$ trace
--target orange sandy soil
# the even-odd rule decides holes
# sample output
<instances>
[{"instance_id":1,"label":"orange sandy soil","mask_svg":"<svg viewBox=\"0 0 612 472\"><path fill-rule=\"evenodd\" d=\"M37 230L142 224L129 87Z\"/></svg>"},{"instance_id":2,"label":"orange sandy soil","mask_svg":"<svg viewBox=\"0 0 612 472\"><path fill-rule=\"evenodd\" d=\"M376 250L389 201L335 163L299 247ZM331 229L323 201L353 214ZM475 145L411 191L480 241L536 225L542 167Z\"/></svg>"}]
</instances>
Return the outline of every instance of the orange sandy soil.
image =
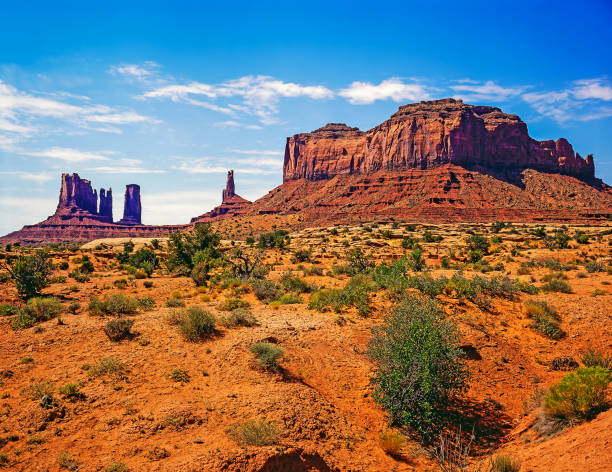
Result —
<instances>
[{"instance_id":1,"label":"orange sandy soil","mask_svg":"<svg viewBox=\"0 0 612 472\"><path fill-rule=\"evenodd\" d=\"M218 307L226 294L213 287L198 293L192 279L154 272L152 289L143 287L144 280L131 280L127 288L119 290L111 282L127 275L116 268L111 240L91 243L77 253L54 253L55 262L72 260L68 271L57 270L55 275L66 275L78 265L73 260L87 252L97 268L90 282L77 283L69 277L65 283L54 283L44 292L59 297L66 306L75 300L82 306L76 314L62 313L60 325L57 318L17 332L10 328L10 318L0 318L0 453L7 459L6 470L31 471L56 471L74 464L73 470L100 471L120 462L130 471L423 471L440 469L409 439L399 456L389 456L380 446L380 435L390 429L385 412L373 401L369 382L372 366L366 354L371 328L380 323L390 304L383 290L371 297L374 313L365 319L350 310L340 315L307 309L307 303L270 307L257 300L251 292L243 296L259 323L256 327L220 328L218 336L201 343L188 343L166 319L171 310L164 305L174 291L181 291L188 306L201 305L218 316L228 315ZM565 273L574 293L522 294L513 301L494 299L492 312L484 312L470 302L440 296L448 316L458 324L462 345L473 347L467 362L472 375L470 391L458 402L465 429L475 427L477 462L503 452L521 458L523 471L605 471L612 461L612 411L605 411L591 421L565 430L553 437L539 437L531 426L537 413L528 404L533 391L558 381L566 372L552 371L547 363L558 356L568 356L579 362L583 352L592 347L608 354L612 351L612 275L606 272L588 273L581 266ZM322 227L294 232L287 250L267 250L267 262L276 264L267 278L275 279L288 269L302 275L292 255L298 249L311 249L313 264L326 270L344 260L347 249L344 240L369 251L378 262L404 254L399 236L421 237L426 227L419 225L413 234L382 224L370 234L357 225L335 236ZM520 262L554 257L566 263L590 254L610 266L610 234L583 246L572 240L570 249L553 251L545 248L523 227L516 224L517 234L501 231L501 243L492 245L491 265L504 261L505 271L486 273L533 280L537 286L548 268L535 268L527 275L516 275ZM87 307L90 295L104 296L116 292L156 299L156 309L132 315L134 338L112 343L101 329L111 318L90 316ZM444 238L440 243L422 243L432 275L453 275L453 270L440 270L439 261L452 246L460 257L464 252L467 225L439 225L426 228ZM560 313L567 336L559 341L551 341L531 329L521 303L529 297L546 301ZM276 446L239 446L227 432L229 426L259 417L276 423L281 431ZM285 349L281 373L264 372L255 367L249 345L266 339ZM112 356L126 364L126 375L91 378L83 367ZM46 410L22 391L38 382L51 382L58 405ZM318 286L342 287L347 276L305 276L306 280ZM69 401L56 392L68 382L79 382L84 398ZM0 283L0 303L20 303L12 283ZM167 376L175 368L187 370L191 381L177 384ZM388 228L395 234L392 239L374 238L375 232ZM593 236L610 227L581 228ZM522 248L508 263L511 248ZM594 289L606 292L593 297ZM471 225L476 232L486 227Z\"/></svg>"}]
</instances>

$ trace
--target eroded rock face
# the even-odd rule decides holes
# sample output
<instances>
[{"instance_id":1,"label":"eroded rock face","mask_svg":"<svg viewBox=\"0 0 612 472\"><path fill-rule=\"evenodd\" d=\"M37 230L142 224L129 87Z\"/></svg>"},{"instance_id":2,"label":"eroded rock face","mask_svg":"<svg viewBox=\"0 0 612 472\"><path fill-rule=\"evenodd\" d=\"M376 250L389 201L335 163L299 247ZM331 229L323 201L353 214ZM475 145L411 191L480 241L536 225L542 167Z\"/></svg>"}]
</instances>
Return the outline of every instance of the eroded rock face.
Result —
<instances>
[{"instance_id":1,"label":"eroded rock face","mask_svg":"<svg viewBox=\"0 0 612 472\"><path fill-rule=\"evenodd\" d=\"M567 174L587 181L594 178L594 164L592 154L585 159L575 153L570 143L562 138L556 141L536 141L528 135L527 126L518 116L504 113L499 108L464 104L461 100L446 99L403 105L389 120L366 132L340 124L329 124L313 132L298 134L286 139L283 176L284 182L301 179L314 181L329 179L337 175L371 174L381 171L400 171L412 169L430 169L450 164L466 167L485 167L493 170L524 169L531 168L547 172Z\"/></svg>"},{"instance_id":2,"label":"eroded rock face","mask_svg":"<svg viewBox=\"0 0 612 472\"><path fill-rule=\"evenodd\" d=\"M129 225L141 225L141 212L140 189L139 185L135 184L126 185L126 189L124 199L124 210L123 217L120 221L120 224Z\"/></svg>"},{"instance_id":3,"label":"eroded rock face","mask_svg":"<svg viewBox=\"0 0 612 472\"><path fill-rule=\"evenodd\" d=\"M63 173L61 179L61 186L59 200L55 215L71 215L77 213L81 213L85 212L94 215L98 215L97 207L98 203L97 196L97 192L93 189L90 181L85 179L81 179L77 173L69 174Z\"/></svg>"}]
</instances>

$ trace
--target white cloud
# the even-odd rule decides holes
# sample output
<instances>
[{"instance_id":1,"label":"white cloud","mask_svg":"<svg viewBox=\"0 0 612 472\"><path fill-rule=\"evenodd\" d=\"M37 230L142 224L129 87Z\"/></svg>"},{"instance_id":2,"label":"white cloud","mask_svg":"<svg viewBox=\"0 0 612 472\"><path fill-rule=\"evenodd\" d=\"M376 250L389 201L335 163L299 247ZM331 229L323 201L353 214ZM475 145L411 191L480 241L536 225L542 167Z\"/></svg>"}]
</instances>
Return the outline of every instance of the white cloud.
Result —
<instances>
[{"instance_id":1,"label":"white cloud","mask_svg":"<svg viewBox=\"0 0 612 472\"><path fill-rule=\"evenodd\" d=\"M179 84L167 85L147 92L141 97L146 98L167 98L175 102L183 102L231 115L241 112L256 115L263 124L276 123L277 104L281 98L307 97L313 99L324 99L333 97L333 92L322 85L306 86L290 82L286 82L267 76L258 76L250 75L233 80L226 81L219 84L207 84L194 81L183 85ZM204 97L210 100L227 99L233 97L240 97L243 101L242 105L230 104L223 106L216 105L208 101L197 100L193 96Z\"/></svg>"},{"instance_id":2,"label":"white cloud","mask_svg":"<svg viewBox=\"0 0 612 472\"><path fill-rule=\"evenodd\" d=\"M284 151L272 150L260 150L252 149L242 150L234 149L230 149L229 152L238 153L238 154L257 155L280 156L284 155Z\"/></svg>"},{"instance_id":3,"label":"white cloud","mask_svg":"<svg viewBox=\"0 0 612 472\"><path fill-rule=\"evenodd\" d=\"M176 170L193 174L225 174L229 169L233 169L238 173L256 175L273 175L279 173L282 166L282 160L270 158L256 158L214 157L192 158L176 157L179 159L179 163L171 168Z\"/></svg>"},{"instance_id":4,"label":"white cloud","mask_svg":"<svg viewBox=\"0 0 612 472\"><path fill-rule=\"evenodd\" d=\"M154 70L160 66L152 61L145 61L142 65L134 64L126 64L118 66L112 66L109 71L113 74L126 76L141 80L148 77L153 74Z\"/></svg>"},{"instance_id":5,"label":"white cloud","mask_svg":"<svg viewBox=\"0 0 612 472\"><path fill-rule=\"evenodd\" d=\"M527 87L504 87L499 85L492 81L487 81L483 83L465 82L465 80L457 85L451 85L450 87L455 93L455 98L462 98L466 100L481 101L496 101L494 102L504 101L517 96L524 92Z\"/></svg>"},{"instance_id":6,"label":"white cloud","mask_svg":"<svg viewBox=\"0 0 612 472\"><path fill-rule=\"evenodd\" d=\"M58 147L54 147L49 149L41 151L22 151L21 154L38 157L44 157L61 160L67 162L77 163L77 162L100 161L105 161L109 158L103 155L69 148Z\"/></svg>"},{"instance_id":7,"label":"white cloud","mask_svg":"<svg viewBox=\"0 0 612 472\"><path fill-rule=\"evenodd\" d=\"M583 99L597 99L607 101L612 100L612 86L603 83L603 79L589 79L585 80L581 80L573 82L576 86L572 92L575 98L582 100Z\"/></svg>"},{"instance_id":8,"label":"white cloud","mask_svg":"<svg viewBox=\"0 0 612 472\"><path fill-rule=\"evenodd\" d=\"M352 82L349 87L339 91L338 95L348 99L349 103L357 105L370 104L378 100L386 100L390 99L396 102L408 101L417 101L429 99L430 97L427 87L419 83L404 83L400 78L390 78L377 85L369 82Z\"/></svg>"},{"instance_id":9,"label":"white cloud","mask_svg":"<svg viewBox=\"0 0 612 472\"><path fill-rule=\"evenodd\" d=\"M148 169L137 166L115 165L117 166L100 166L87 169L89 171L110 174L162 174L166 172L165 170L155 169Z\"/></svg>"},{"instance_id":10,"label":"white cloud","mask_svg":"<svg viewBox=\"0 0 612 472\"><path fill-rule=\"evenodd\" d=\"M40 173L25 172L19 171L0 171L0 175L14 176L20 179L29 181L40 182L45 182L53 179L56 177L54 174L42 172Z\"/></svg>"},{"instance_id":11,"label":"white cloud","mask_svg":"<svg viewBox=\"0 0 612 472\"><path fill-rule=\"evenodd\" d=\"M571 87L558 91L536 92L522 94L522 99L533 107L539 113L562 123L570 120L587 121L604 118L612 116L612 107L602 106L601 101L612 101L612 87L602 79L587 79L574 81Z\"/></svg>"},{"instance_id":12,"label":"white cloud","mask_svg":"<svg viewBox=\"0 0 612 472\"><path fill-rule=\"evenodd\" d=\"M134 112L124 112L122 113L114 113L102 115L90 115L83 118L87 121L92 122L114 124L124 124L146 122L153 123L157 124L162 122L157 120L144 116L138 114Z\"/></svg>"}]
</instances>

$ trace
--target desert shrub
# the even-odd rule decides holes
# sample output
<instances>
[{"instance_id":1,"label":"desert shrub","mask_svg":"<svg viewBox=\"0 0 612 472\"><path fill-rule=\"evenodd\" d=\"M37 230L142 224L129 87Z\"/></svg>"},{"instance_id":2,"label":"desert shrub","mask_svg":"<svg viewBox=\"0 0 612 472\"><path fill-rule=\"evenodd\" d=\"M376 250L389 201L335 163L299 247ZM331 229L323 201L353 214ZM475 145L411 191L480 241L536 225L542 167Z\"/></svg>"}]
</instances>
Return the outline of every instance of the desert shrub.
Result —
<instances>
[{"instance_id":1,"label":"desert shrub","mask_svg":"<svg viewBox=\"0 0 612 472\"><path fill-rule=\"evenodd\" d=\"M123 315L136 313L139 307L138 299L119 293L107 295L102 301L97 296L93 296L90 298L89 309L90 313L95 316L108 315Z\"/></svg>"},{"instance_id":2,"label":"desert shrub","mask_svg":"<svg viewBox=\"0 0 612 472\"><path fill-rule=\"evenodd\" d=\"M378 288L377 284L364 274L353 276L343 289L328 289L315 292L311 297L309 303L309 308L324 311L329 308L333 309L336 312L340 312L344 308L353 306L357 308L359 314L364 316L370 313L371 309L369 302L369 293L376 290Z\"/></svg>"},{"instance_id":3,"label":"desert shrub","mask_svg":"<svg viewBox=\"0 0 612 472\"><path fill-rule=\"evenodd\" d=\"M381 435L380 440L380 446L384 452L391 456L399 455L401 451L405 444L405 439L401 434L391 431L387 431Z\"/></svg>"},{"instance_id":4,"label":"desert shrub","mask_svg":"<svg viewBox=\"0 0 612 472\"><path fill-rule=\"evenodd\" d=\"M410 266L412 270L416 271L420 271L426 266L424 258L422 256L422 249L418 246L413 247L412 251L408 260Z\"/></svg>"},{"instance_id":5,"label":"desert shrub","mask_svg":"<svg viewBox=\"0 0 612 472\"><path fill-rule=\"evenodd\" d=\"M105 467L104 472L129 472L128 468L124 463L120 462L115 462ZM155 241L157 240L152 240Z\"/></svg>"},{"instance_id":6,"label":"desert shrub","mask_svg":"<svg viewBox=\"0 0 612 472\"><path fill-rule=\"evenodd\" d=\"M100 359L97 364L88 368L87 370L89 375L92 377L100 377L108 375L121 376L125 373L126 367L124 363L117 359L112 357Z\"/></svg>"},{"instance_id":7,"label":"desert shrub","mask_svg":"<svg viewBox=\"0 0 612 472\"><path fill-rule=\"evenodd\" d=\"M152 288L154 284L152 281L148 280L147 280L143 282L143 286L146 288Z\"/></svg>"},{"instance_id":8,"label":"desert shrub","mask_svg":"<svg viewBox=\"0 0 612 472\"><path fill-rule=\"evenodd\" d=\"M311 252L308 250L304 249L300 249L296 251L295 251L294 255L297 261L300 262L309 262L311 259Z\"/></svg>"},{"instance_id":9,"label":"desert shrub","mask_svg":"<svg viewBox=\"0 0 612 472\"><path fill-rule=\"evenodd\" d=\"M266 370L276 371L280 369L280 366L277 361L283 356L284 350L279 346L266 342L259 342L250 346L249 349L255 356L256 363L261 369Z\"/></svg>"},{"instance_id":10,"label":"desert shrub","mask_svg":"<svg viewBox=\"0 0 612 472\"><path fill-rule=\"evenodd\" d=\"M491 232L495 233L499 233L506 225L506 223L498 221L495 222L491 224Z\"/></svg>"},{"instance_id":11,"label":"desert shrub","mask_svg":"<svg viewBox=\"0 0 612 472\"><path fill-rule=\"evenodd\" d=\"M540 287L544 292L553 292L572 293L572 288L568 283L561 279L557 278L552 279Z\"/></svg>"},{"instance_id":12,"label":"desert shrub","mask_svg":"<svg viewBox=\"0 0 612 472\"><path fill-rule=\"evenodd\" d=\"M134 277L137 279L141 280L147 278L147 274L141 269L139 269L135 272Z\"/></svg>"},{"instance_id":13,"label":"desert shrub","mask_svg":"<svg viewBox=\"0 0 612 472\"><path fill-rule=\"evenodd\" d=\"M580 421L591 418L606 405L606 389L611 380L610 371L598 366L579 368L575 373L571 373L562 378L560 382L552 386L544 397L543 406L543 411L546 416L570 422Z\"/></svg>"},{"instance_id":14,"label":"desert shrub","mask_svg":"<svg viewBox=\"0 0 612 472\"><path fill-rule=\"evenodd\" d=\"M35 297L29 299L25 307L18 310L17 315L12 319L11 326L15 329L22 329L30 327L39 322L46 321L54 317L63 311L64 307L58 299L54 298Z\"/></svg>"},{"instance_id":15,"label":"desert shrub","mask_svg":"<svg viewBox=\"0 0 612 472\"><path fill-rule=\"evenodd\" d=\"M183 369L175 368L168 375L168 377L172 380L176 382L184 383L188 383L190 380L190 376L187 370Z\"/></svg>"},{"instance_id":16,"label":"desert shrub","mask_svg":"<svg viewBox=\"0 0 612 472\"><path fill-rule=\"evenodd\" d=\"M512 456L506 455L497 455L492 461L491 466L492 472L519 472L521 467L521 463L520 459Z\"/></svg>"},{"instance_id":17,"label":"desert shrub","mask_svg":"<svg viewBox=\"0 0 612 472\"><path fill-rule=\"evenodd\" d=\"M120 289L123 289L127 287L128 283L127 279L118 279L114 281L113 280L113 285Z\"/></svg>"},{"instance_id":18,"label":"desert shrub","mask_svg":"<svg viewBox=\"0 0 612 472\"><path fill-rule=\"evenodd\" d=\"M167 300L166 301L166 306L169 307L185 307L186 304L185 301L179 298L171 298Z\"/></svg>"},{"instance_id":19,"label":"desert shrub","mask_svg":"<svg viewBox=\"0 0 612 472\"><path fill-rule=\"evenodd\" d=\"M150 277L155 269L159 264L158 259L153 250L146 248L142 248L131 254L126 262L131 266L141 270L148 277Z\"/></svg>"},{"instance_id":20,"label":"desert shrub","mask_svg":"<svg viewBox=\"0 0 612 472\"><path fill-rule=\"evenodd\" d=\"M88 259L85 259L81 264L79 268L79 272L82 274L90 274L94 272L95 268L92 262Z\"/></svg>"},{"instance_id":21,"label":"desert shrub","mask_svg":"<svg viewBox=\"0 0 612 472\"><path fill-rule=\"evenodd\" d=\"M15 284L20 297L27 299L40 295L42 289L49 285L53 267L48 253L40 250L32 255L19 255L17 259L8 264L4 262L0 262L0 267L8 272Z\"/></svg>"},{"instance_id":22,"label":"desert shrub","mask_svg":"<svg viewBox=\"0 0 612 472\"><path fill-rule=\"evenodd\" d=\"M278 285L271 281L264 279L253 279L250 283L254 293L257 298L265 303L268 303L279 298L283 294L278 286Z\"/></svg>"},{"instance_id":23,"label":"desert shrub","mask_svg":"<svg viewBox=\"0 0 612 472\"><path fill-rule=\"evenodd\" d=\"M253 315L249 309L236 309L223 319L223 324L228 327L239 326L249 327L257 325L257 319Z\"/></svg>"},{"instance_id":24,"label":"desert shrub","mask_svg":"<svg viewBox=\"0 0 612 472\"><path fill-rule=\"evenodd\" d=\"M77 282L82 283L86 282L90 280L90 278L88 275L84 274L81 273L80 270L76 269L71 272L68 275L72 278Z\"/></svg>"},{"instance_id":25,"label":"desert shrub","mask_svg":"<svg viewBox=\"0 0 612 472\"><path fill-rule=\"evenodd\" d=\"M81 396L80 391L80 387L79 383L69 382L59 389L59 394L60 394L67 398L77 398Z\"/></svg>"},{"instance_id":26,"label":"desert shrub","mask_svg":"<svg viewBox=\"0 0 612 472\"><path fill-rule=\"evenodd\" d=\"M288 237L289 231L280 229L275 231L261 234L259 238L258 247L263 248L281 248L285 247Z\"/></svg>"},{"instance_id":27,"label":"desert shrub","mask_svg":"<svg viewBox=\"0 0 612 472\"><path fill-rule=\"evenodd\" d=\"M408 237L404 237L402 238L401 247L404 249L410 249L416 244L417 244L414 238Z\"/></svg>"},{"instance_id":28,"label":"desert shrub","mask_svg":"<svg viewBox=\"0 0 612 472\"><path fill-rule=\"evenodd\" d=\"M62 270L67 270L69 267L69 263L65 261L64 261L59 264L59 269Z\"/></svg>"},{"instance_id":29,"label":"desert shrub","mask_svg":"<svg viewBox=\"0 0 612 472\"><path fill-rule=\"evenodd\" d=\"M284 305L289 304L296 304L303 303L303 300L299 293L290 292L284 294L280 297L278 301L282 304Z\"/></svg>"},{"instance_id":30,"label":"desert shrub","mask_svg":"<svg viewBox=\"0 0 612 472\"><path fill-rule=\"evenodd\" d=\"M605 266L603 262L597 261L593 261L586 264L585 268L588 273L605 272Z\"/></svg>"},{"instance_id":31,"label":"desert shrub","mask_svg":"<svg viewBox=\"0 0 612 472\"><path fill-rule=\"evenodd\" d=\"M179 331L187 341L193 342L197 342L207 338L214 334L215 330L215 318L212 314L200 307L196 306L192 306L187 309L184 315L179 322Z\"/></svg>"},{"instance_id":32,"label":"desert shrub","mask_svg":"<svg viewBox=\"0 0 612 472\"><path fill-rule=\"evenodd\" d=\"M479 252L483 255L488 254L490 245L488 239L483 236L477 234L473 234L467 239L468 249L474 252Z\"/></svg>"},{"instance_id":33,"label":"desert shrub","mask_svg":"<svg viewBox=\"0 0 612 472\"><path fill-rule=\"evenodd\" d=\"M369 271L374 265L371 254L366 253L360 248L354 248L349 251L347 258L347 264L350 274L353 275L358 274Z\"/></svg>"},{"instance_id":34,"label":"desert shrub","mask_svg":"<svg viewBox=\"0 0 612 472\"><path fill-rule=\"evenodd\" d=\"M261 249L257 250L235 249L227 255L226 260L227 264L231 267L231 272L237 280L247 280L255 278L264 278L269 271L269 268L265 266L262 262L265 256L265 252Z\"/></svg>"},{"instance_id":35,"label":"desert shrub","mask_svg":"<svg viewBox=\"0 0 612 472\"><path fill-rule=\"evenodd\" d=\"M287 292L308 293L315 291L316 287L313 286L303 279L299 277L294 275L290 272L286 272L281 276L280 281L281 285Z\"/></svg>"},{"instance_id":36,"label":"desert shrub","mask_svg":"<svg viewBox=\"0 0 612 472\"><path fill-rule=\"evenodd\" d=\"M601 367L608 370L612 370L612 356L607 356L601 352L589 349L584 354L581 360L585 367Z\"/></svg>"},{"instance_id":37,"label":"desert shrub","mask_svg":"<svg viewBox=\"0 0 612 472\"><path fill-rule=\"evenodd\" d=\"M232 297L227 296L224 300L219 306L219 309L226 311L232 311L237 309L246 308L250 306L247 301L240 298Z\"/></svg>"},{"instance_id":38,"label":"desert shrub","mask_svg":"<svg viewBox=\"0 0 612 472\"><path fill-rule=\"evenodd\" d=\"M169 269L174 272L189 275L194 267L199 264L204 265L199 269L200 273L207 272L221 263L221 253L218 247L220 239L220 235L213 231L210 224L197 223L191 232L175 232L170 234L168 242L168 255L166 263Z\"/></svg>"},{"instance_id":39,"label":"desert shrub","mask_svg":"<svg viewBox=\"0 0 612 472\"><path fill-rule=\"evenodd\" d=\"M588 244L590 240L589 236L583 232L581 231L577 231L575 235L575 237L576 241L580 244Z\"/></svg>"},{"instance_id":40,"label":"desert shrub","mask_svg":"<svg viewBox=\"0 0 612 472\"><path fill-rule=\"evenodd\" d=\"M557 340L562 338L566 333L560 328L560 318L556 311L545 302L544 301L528 300L525 303L525 309L528 317L533 321L532 328L549 338Z\"/></svg>"},{"instance_id":41,"label":"desert shrub","mask_svg":"<svg viewBox=\"0 0 612 472\"><path fill-rule=\"evenodd\" d=\"M141 298L137 297L136 300L137 304L139 308L140 309L144 311L150 311L155 308L156 304L155 300L151 297L147 297Z\"/></svg>"},{"instance_id":42,"label":"desert shrub","mask_svg":"<svg viewBox=\"0 0 612 472\"><path fill-rule=\"evenodd\" d=\"M0 304L0 316L11 316L16 315L19 309L17 306L9 304Z\"/></svg>"},{"instance_id":43,"label":"desert shrub","mask_svg":"<svg viewBox=\"0 0 612 472\"><path fill-rule=\"evenodd\" d=\"M130 331L135 321L123 318L118 319L109 321L104 327L103 330L110 340L116 342L121 340L133 334Z\"/></svg>"},{"instance_id":44,"label":"desert shrub","mask_svg":"<svg viewBox=\"0 0 612 472\"><path fill-rule=\"evenodd\" d=\"M278 428L275 423L261 419L257 420L250 420L234 425L228 429L228 434L239 444L243 446L266 446L274 444L277 442L279 433Z\"/></svg>"},{"instance_id":45,"label":"desert shrub","mask_svg":"<svg viewBox=\"0 0 612 472\"><path fill-rule=\"evenodd\" d=\"M60 275L61 276L57 276L52 279L52 283L54 283L61 284L66 282L66 276Z\"/></svg>"},{"instance_id":46,"label":"desert shrub","mask_svg":"<svg viewBox=\"0 0 612 472\"><path fill-rule=\"evenodd\" d=\"M443 312L435 300L408 297L385 317L383 324L373 329L373 335L368 352L376 365L372 379L374 387L374 397L389 413L394 423L404 426L408 426L423 437L429 437L438 429L444 408L455 394L465 389L467 385L468 371L463 359L463 353L459 346L456 326L443 319Z\"/></svg>"}]
</instances>

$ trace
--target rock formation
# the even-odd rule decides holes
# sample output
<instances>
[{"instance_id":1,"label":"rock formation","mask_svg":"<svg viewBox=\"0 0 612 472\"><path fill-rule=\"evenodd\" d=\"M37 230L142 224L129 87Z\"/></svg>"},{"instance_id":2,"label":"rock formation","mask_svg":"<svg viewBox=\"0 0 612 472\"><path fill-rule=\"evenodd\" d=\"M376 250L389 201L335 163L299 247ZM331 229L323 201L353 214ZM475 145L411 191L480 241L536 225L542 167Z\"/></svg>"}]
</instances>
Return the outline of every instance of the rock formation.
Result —
<instances>
[{"instance_id":1,"label":"rock formation","mask_svg":"<svg viewBox=\"0 0 612 472\"><path fill-rule=\"evenodd\" d=\"M99 238L120 237L153 237L166 235L170 232L184 229L188 225L149 226L140 224L141 219L140 190L138 185L127 185L124 216L121 224L113 223L112 216L112 190L100 189L100 200L98 212L97 192L93 189L89 180L82 179L76 174L62 174L59 202L55 213L41 223L24 226L21 230L13 232L0 238L0 244L19 242L29 244L54 243L70 241L85 241Z\"/></svg>"},{"instance_id":2,"label":"rock formation","mask_svg":"<svg viewBox=\"0 0 612 472\"><path fill-rule=\"evenodd\" d=\"M229 170L227 175L226 186L222 193L222 203L209 212L194 218L192 218L191 222L207 222L214 221L223 217L228 217L243 213L248 210L252 203L235 193L234 174L234 170Z\"/></svg>"},{"instance_id":3,"label":"rock formation","mask_svg":"<svg viewBox=\"0 0 612 472\"><path fill-rule=\"evenodd\" d=\"M124 210L123 217L119 223L125 225L141 225L141 211L140 190L140 186L136 184L131 184L126 186L126 189L124 199Z\"/></svg>"},{"instance_id":4,"label":"rock formation","mask_svg":"<svg viewBox=\"0 0 612 472\"><path fill-rule=\"evenodd\" d=\"M329 179L337 175L366 175L381 171L395 172L411 169L430 169L449 164L470 168L479 167L497 170L521 170L529 168L545 172L567 174L586 181L594 179L594 166L592 154L584 158L575 153L570 143L562 138L556 141L537 141L529 137L526 124L517 116L503 113L499 108L464 104L461 100L445 99L401 106L390 119L366 132L340 124L329 124L313 132L298 134L286 139L283 178L284 182L301 179L314 180Z\"/></svg>"},{"instance_id":5,"label":"rock formation","mask_svg":"<svg viewBox=\"0 0 612 472\"><path fill-rule=\"evenodd\" d=\"M107 192L105 189L100 189L100 193L99 212L100 217L104 219L104 221L111 223L113 222L112 203L112 189L109 188Z\"/></svg>"}]
</instances>

